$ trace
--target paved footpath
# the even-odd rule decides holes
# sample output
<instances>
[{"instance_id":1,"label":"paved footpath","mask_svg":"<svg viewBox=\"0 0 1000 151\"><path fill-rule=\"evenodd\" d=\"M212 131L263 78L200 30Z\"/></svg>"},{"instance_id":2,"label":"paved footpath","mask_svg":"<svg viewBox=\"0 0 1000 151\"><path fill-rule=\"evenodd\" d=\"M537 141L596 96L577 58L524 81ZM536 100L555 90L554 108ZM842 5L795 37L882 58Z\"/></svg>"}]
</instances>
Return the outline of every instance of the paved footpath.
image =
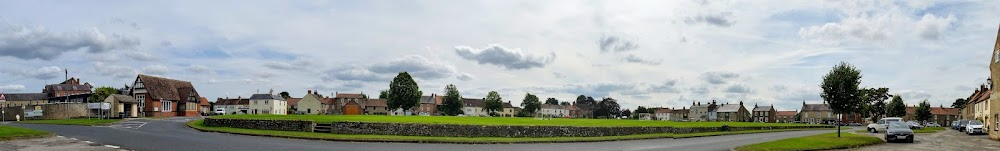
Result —
<instances>
[{"instance_id":1,"label":"paved footpath","mask_svg":"<svg viewBox=\"0 0 1000 151\"><path fill-rule=\"evenodd\" d=\"M48 131L59 135L92 141L97 143L115 145L130 149L146 151L172 151L176 150L193 151L206 150L210 151L229 150L254 151L259 150L293 150L297 151L320 150L383 151L430 151L451 150L474 151L512 150L523 151L543 151L564 150L568 151L645 150L726 151L738 146L787 138L798 137L833 132L833 130L796 131L720 136L691 138L681 139L654 139L604 142L569 143L511 144L440 144L394 143L340 142L251 136L230 134L203 132L197 131L187 127L184 123L195 118L170 118L166 119L153 119L142 121L146 123L136 127L137 123L123 124L119 126L93 127L57 125L11 124L17 126Z\"/></svg>"},{"instance_id":2,"label":"paved footpath","mask_svg":"<svg viewBox=\"0 0 1000 151\"><path fill-rule=\"evenodd\" d=\"M991 140L987 135L969 135L955 130L948 129L935 133L917 133L913 143L889 143L852 149L848 149L843 151L887 151L891 150L920 151L995 151L1000 150L1000 141ZM875 136L885 140L884 133L860 133L865 135Z\"/></svg>"}]
</instances>

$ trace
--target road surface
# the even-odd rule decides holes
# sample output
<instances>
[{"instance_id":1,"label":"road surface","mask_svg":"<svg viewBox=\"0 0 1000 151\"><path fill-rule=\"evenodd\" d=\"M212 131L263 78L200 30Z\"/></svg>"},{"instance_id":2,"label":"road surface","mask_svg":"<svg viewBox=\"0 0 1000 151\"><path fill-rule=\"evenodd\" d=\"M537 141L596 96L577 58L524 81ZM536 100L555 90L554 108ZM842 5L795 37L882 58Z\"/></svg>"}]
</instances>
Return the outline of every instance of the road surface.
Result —
<instances>
[{"instance_id":1,"label":"road surface","mask_svg":"<svg viewBox=\"0 0 1000 151\"><path fill-rule=\"evenodd\" d=\"M110 126L96 127L56 125L15 124L10 125L48 131L63 136L96 142L96 143L120 146L127 149L146 151L166 151L185 150L190 151L249 150L288 150L305 151L309 150L394 151L429 151L452 150L476 151L511 150L527 151L578 150L620 150L625 151L666 150L714 151L729 150L738 146L794 137L798 137L830 132L835 130L797 131L720 136L677 139L656 139L602 142L570 143L514 144L442 144L345 142L293 139L239 135L219 133L201 132L187 127L184 123L197 118L169 118L165 119L136 119Z\"/></svg>"}]
</instances>

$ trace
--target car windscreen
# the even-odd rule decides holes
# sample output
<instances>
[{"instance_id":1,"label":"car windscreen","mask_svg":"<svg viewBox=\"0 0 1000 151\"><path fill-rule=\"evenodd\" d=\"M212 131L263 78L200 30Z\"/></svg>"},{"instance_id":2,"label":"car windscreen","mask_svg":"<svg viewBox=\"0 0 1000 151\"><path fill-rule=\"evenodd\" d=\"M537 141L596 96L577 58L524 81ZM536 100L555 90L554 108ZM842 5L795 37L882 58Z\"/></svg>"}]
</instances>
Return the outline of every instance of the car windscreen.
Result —
<instances>
[{"instance_id":1,"label":"car windscreen","mask_svg":"<svg viewBox=\"0 0 1000 151\"><path fill-rule=\"evenodd\" d=\"M983 125L983 123L979 121L972 121L968 124L971 125Z\"/></svg>"},{"instance_id":2,"label":"car windscreen","mask_svg":"<svg viewBox=\"0 0 1000 151\"><path fill-rule=\"evenodd\" d=\"M889 124L889 128L892 129L897 129L895 128L903 129L907 129L910 127L904 123L900 122L890 122Z\"/></svg>"}]
</instances>

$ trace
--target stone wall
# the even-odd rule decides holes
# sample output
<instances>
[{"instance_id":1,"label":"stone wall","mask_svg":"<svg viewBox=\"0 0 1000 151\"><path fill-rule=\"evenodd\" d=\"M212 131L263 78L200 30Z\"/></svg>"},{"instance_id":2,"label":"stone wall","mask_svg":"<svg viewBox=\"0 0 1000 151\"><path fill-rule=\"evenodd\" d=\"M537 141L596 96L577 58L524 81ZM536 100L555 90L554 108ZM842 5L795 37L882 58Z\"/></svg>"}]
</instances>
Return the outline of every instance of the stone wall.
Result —
<instances>
[{"instance_id":1,"label":"stone wall","mask_svg":"<svg viewBox=\"0 0 1000 151\"><path fill-rule=\"evenodd\" d=\"M248 129L276 130L283 131L294 131L309 132L313 132L316 125L314 121L292 120L274 120L252 119L222 119L208 118L203 121L206 126L223 127L243 128Z\"/></svg>"},{"instance_id":2,"label":"stone wall","mask_svg":"<svg viewBox=\"0 0 1000 151\"><path fill-rule=\"evenodd\" d=\"M42 116L38 117L31 117L27 119L32 120L41 120L64 119L87 117L88 111L87 113L86 104L82 103L70 103L68 104L56 104L34 105L25 106L23 111L22 107L9 107L2 109L6 112L2 115L7 121L13 121L17 115L25 119L25 110L29 110L42 109Z\"/></svg>"},{"instance_id":3,"label":"stone wall","mask_svg":"<svg viewBox=\"0 0 1000 151\"><path fill-rule=\"evenodd\" d=\"M695 127L691 128L657 127L585 127L563 126L508 126L496 125L492 126L476 125L432 124L398 123L376 123L354 122L333 122L331 132L341 134L363 134L386 135L421 136L467 137L580 137L613 136L644 134L669 133L679 134L724 131L761 130L772 129L820 128L829 126L782 126L760 127L730 127L726 128L718 127Z\"/></svg>"}]
</instances>

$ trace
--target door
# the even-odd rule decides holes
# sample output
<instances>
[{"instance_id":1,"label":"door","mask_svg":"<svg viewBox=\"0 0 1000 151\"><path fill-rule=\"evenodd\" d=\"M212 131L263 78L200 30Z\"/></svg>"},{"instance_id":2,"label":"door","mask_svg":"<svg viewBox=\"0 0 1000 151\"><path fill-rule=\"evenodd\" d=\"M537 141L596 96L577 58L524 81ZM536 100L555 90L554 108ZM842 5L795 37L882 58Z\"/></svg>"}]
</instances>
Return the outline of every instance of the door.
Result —
<instances>
[{"instance_id":1,"label":"door","mask_svg":"<svg viewBox=\"0 0 1000 151\"><path fill-rule=\"evenodd\" d=\"M361 111L360 106L359 106L355 104L348 104L343 107L344 115L358 115L362 114Z\"/></svg>"}]
</instances>

